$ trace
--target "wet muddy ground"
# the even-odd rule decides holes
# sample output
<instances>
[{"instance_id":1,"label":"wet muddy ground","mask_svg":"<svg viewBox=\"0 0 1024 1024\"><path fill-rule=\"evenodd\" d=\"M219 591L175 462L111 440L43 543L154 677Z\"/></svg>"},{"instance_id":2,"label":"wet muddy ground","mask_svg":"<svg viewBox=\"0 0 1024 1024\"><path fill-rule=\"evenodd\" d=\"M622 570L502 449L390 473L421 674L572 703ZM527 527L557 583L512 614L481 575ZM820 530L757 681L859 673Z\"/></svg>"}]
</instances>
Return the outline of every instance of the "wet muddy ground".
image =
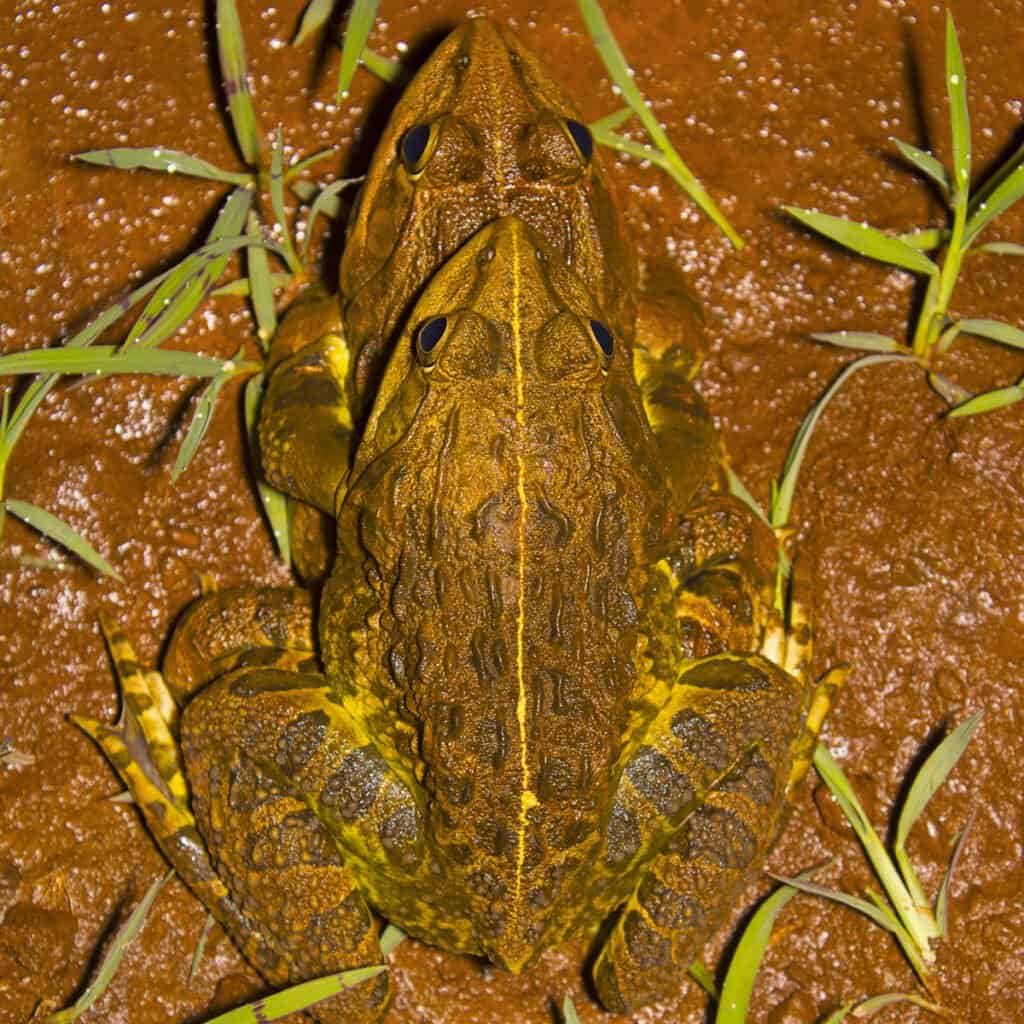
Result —
<instances>
[{"instance_id":1,"label":"wet muddy ground","mask_svg":"<svg viewBox=\"0 0 1024 1024\"><path fill-rule=\"evenodd\" d=\"M909 772L945 727L982 708L986 719L960 766L916 831L911 850L929 892L939 883L953 836L975 816L952 893L952 938L942 945L935 994L960 1019L979 1023L1024 1020L1024 810L1021 688L1024 666L1024 404L964 422L940 420L943 407L914 368L881 366L854 375L820 420L796 494L794 544L814 592L820 666L851 663L851 680L826 728L827 740L881 827ZM942 7L924 3L606 2L610 22L670 136L749 243L738 255L658 170L616 161L614 179L636 243L649 256L668 257L687 271L705 303L711 351L699 378L740 475L762 501L800 420L850 355L809 342L808 332L858 328L904 336L915 298L908 276L830 248L780 215L781 203L815 206L896 231L942 222L937 196L892 159L892 134L947 156ZM9 517L0 549L0 738L30 760L0 767L0 1021L14 1024L71 999L95 966L98 948L165 865L132 807L107 802L121 787L97 749L64 718L72 710L112 721L118 701L95 619L102 608L119 618L146 661L156 660L174 618L197 593L197 573L213 572L225 585L284 582L246 476L236 402L224 401L192 466L175 486L169 476L195 389L188 381L142 378L66 385L49 398L17 447L5 494L47 507L86 534L123 574L124 583L97 579ZM0 344L5 352L52 343L199 239L225 189L200 182L74 166L68 154L100 146L164 144L237 167L210 67L212 13L203 4L39 3L14 2L0 44ZM809 1024L846 1000L891 990L914 991L914 977L890 937L856 913L801 895L784 909L754 992L752 1021ZM263 127L279 124L293 153L343 143L345 171L360 172L395 94L361 71L342 111L332 104L336 51L313 81L314 49L288 47L302 0L240 4ZM216 927L194 980L187 975L205 913L179 882L172 881L90 1020L195 1023L262 990L259 980ZM388 1022L545 1022L570 992L585 1023L606 1019L585 991L578 946L556 950L520 979L409 941L393 955L396 997ZM573 5L385 1L371 44L387 55L421 52L468 13L490 15L514 27L549 64L590 121L618 106ZM953 3L966 59L976 169L982 172L1021 141L1024 3ZM767 865L780 874L832 859L821 879L853 892L871 880L858 844L813 780ZM982 254L969 260L952 306L957 314L1024 323L1024 261ZM968 339L945 360L944 371L973 392L1012 383L1024 372L1022 355ZM250 336L240 300L214 299L173 344L226 357ZM703 1022L706 999L685 980L678 1001L637 1016L642 1021ZM770 886L757 880L704 957L714 964L753 901ZM991 228L989 238L1024 241L1024 207ZM924 1021L924 1012L901 1005L878 1019Z\"/></svg>"}]
</instances>

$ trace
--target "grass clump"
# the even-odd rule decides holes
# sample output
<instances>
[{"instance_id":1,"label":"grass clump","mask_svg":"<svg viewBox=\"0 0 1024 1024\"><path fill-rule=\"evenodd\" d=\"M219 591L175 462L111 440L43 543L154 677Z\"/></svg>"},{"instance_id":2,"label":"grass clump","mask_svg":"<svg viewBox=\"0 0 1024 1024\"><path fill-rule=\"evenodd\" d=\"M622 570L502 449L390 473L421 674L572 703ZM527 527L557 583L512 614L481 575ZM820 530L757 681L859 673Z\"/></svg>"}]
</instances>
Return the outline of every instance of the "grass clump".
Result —
<instances>
[{"instance_id":1,"label":"grass clump","mask_svg":"<svg viewBox=\"0 0 1024 1024\"><path fill-rule=\"evenodd\" d=\"M945 74L949 101L952 167L948 169L931 154L901 140L892 140L902 158L935 185L946 203L950 219L948 227L919 229L894 237L869 226L815 211L787 206L787 212L807 227L859 254L922 276L925 283L924 297L913 322L909 345L882 334L865 331L847 331L813 334L814 339L839 347L901 355L920 364L933 388L951 407L948 416L979 415L1024 399L1024 377L1018 383L973 396L935 370L937 361L963 333L1024 351L1024 329L989 319L959 319L949 308L964 259L978 252L1015 257L1024 256L1024 246L1009 242L976 243L984 229L1024 196L1024 145L1017 149L978 189L971 190L972 159L966 77L961 49L952 16L946 12Z\"/></svg>"}]
</instances>

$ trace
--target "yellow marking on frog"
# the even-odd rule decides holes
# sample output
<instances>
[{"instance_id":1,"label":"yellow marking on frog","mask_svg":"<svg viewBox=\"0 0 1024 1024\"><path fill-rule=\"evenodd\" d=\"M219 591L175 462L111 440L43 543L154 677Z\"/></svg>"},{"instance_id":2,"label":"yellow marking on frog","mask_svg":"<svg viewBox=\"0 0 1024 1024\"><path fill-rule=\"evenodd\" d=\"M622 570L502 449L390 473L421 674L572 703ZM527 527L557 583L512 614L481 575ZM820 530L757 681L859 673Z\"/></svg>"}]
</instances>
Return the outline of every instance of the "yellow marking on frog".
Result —
<instances>
[{"instance_id":1,"label":"yellow marking on frog","mask_svg":"<svg viewBox=\"0 0 1024 1024\"><path fill-rule=\"evenodd\" d=\"M527 699L524 670L524 652L527 501L524 478L524 464L520 445L516 452L517 472L517 488L520 510L518 529L518 575L519 579L517 617L517 677L518 687L517 716L519 731L522 780L515 887L515 896L517 903L520 895L525 854L525 833L528 822L528 811L537 805L538 801L529 784L529 771L527 751ZM513 292L511 305L516 386L516 424L520 442L524 425L524 389L521 344L519 251L517 232L512 232L512 260Z\"/></svg>"},{"instance_id":2,"label":"yellow marking on frog","mask_svg":"<svg viewBox=\"0 0 1024 1024\"><path fill-rule=\"evenodd\" d=\"M324 357L333 378L341 389L348 375L350 360L349 347L341 336L336 334L331 334L324 337ZM353 427L352 415L347 402L342 402L336 408L336 413L338 420L342 426L350 431Z\"/></svg>"}]
</instances>

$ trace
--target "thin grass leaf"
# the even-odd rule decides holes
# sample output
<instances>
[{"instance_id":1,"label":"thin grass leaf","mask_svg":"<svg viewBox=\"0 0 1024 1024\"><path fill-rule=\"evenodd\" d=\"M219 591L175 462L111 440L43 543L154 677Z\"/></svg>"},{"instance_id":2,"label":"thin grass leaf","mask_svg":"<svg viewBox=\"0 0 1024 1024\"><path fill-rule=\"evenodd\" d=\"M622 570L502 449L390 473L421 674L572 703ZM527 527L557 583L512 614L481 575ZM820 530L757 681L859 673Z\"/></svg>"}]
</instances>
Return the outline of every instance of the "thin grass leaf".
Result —
<instances>
[{"instance_id":1,"label":"thin grass leaf","mask_svg":"<svg viewBox=\"0 0 1024 1024\"><path fill-rule=\"evenodd\" d=\"M86 163L121 169L144 169L173 174L178 174L242 186L252 185L253 176L247 173L226 171L199 158L174 150L157 147L141 148L117 148L96 150L75 154L73 159Z\"/></svg>"},{"instance_id":2,"label":"thin grass leaf","mask_svg":"<svg viewBox=\"0 0 1024 1024\"><path fill-rule=\"evenodd\" d=\"M341 214L341 205L340 194L347 188L362 181L362 177L338 180L322 188L316 195L311 205L305 228L305 235L302 246L302 258L303 262L307 261L315 223L317 218L322 214L336 220Z\"/></svg>"},{"instance_id":3,"label":"thin grass leaf","mask_svg":"<svg viewBox=\"0 0 1024 1024\"><path fill-rule=\"evenodd\" d=\"M573 1001L569 995L566 995L563 1000L562 1013L564 1024L580 1024L580 1020Z\"/></svg>"},{"instance_id":4,"label":"thin grass leaf","mask_svg":"<svg viewBox=\"0 0 1024 1024\"><path fill-rule=\"evenodd\" d=\"M578 6L594 47L598 52L613 83L617 86L622 98L640 120L652 140L674 171L673 178L726 236L735 249L741 249L744 243L706 191L681 158L651 110L636 84L624 55L613 35L598 0L578 0Z\"/></svg>"},{"instance_id":5,"label":"thin grass leaf","mask_svg":"<svg viewBox=\"0 0 1024 1024\"><path fill-rule=\"evenodd\" d=\"M971 397L970 392L944 375L930 370L927 374L928 385L948 404L952 406L965 401Z\"/></svg>"},{"instance_id":6,"label":"thin grass leaf","mask_svg":"<svg viewBox=\"0 0 1024 1024\"><path fill-rule=\"evenodd\" d=\"M723 984L717 1012L715 1018L715 1024L745 1024L750 996L758 970L768 945L776 917L781 910L796 894L798 890L796 886L783 886L764 900L745 928L735 949ZM802 880L818 869L814 868L799 875Z\"/></svg>"},{"instance_id":7,"label":"thin grass leaf","mask_svg":"<svg viewBox=\"0 0 1024 1024\"><path fill-rule=\"evenodd\" d=\"M273 488L260 478L258 450L258 426L257 421L265 380L264 373L258 373L248 381L244 390L243 404L247 441L257 482L257 492L280 558L287 565L291 565L290 532L291 522L290 506L287 496Z\"/></svg>"},{"instance_id":8,"label":"thin grass leaf","mask_svg":"<svg viewBox=\"0 0 1024 1024\"><path fill-rule=\"evenodd\" d=\"M0 763L4 768L15 769L32 766L38 760L34 755L22 752L8 745L0 744Z\"/></svg>"},{"instance_id":9,"label":"thin grass leaf","mask_svg":"<svg viewBox=\"0 0 1024 1024\"><path fill-rule=\"evenodd\" d=\"M175 872L171 871L152 883L143 898L119 930L109 951L93 980L72 1006L46 1017L47 1024L71 1024L87 1011L106 989L117 970L127 949L143 926L160 889Z\"/></svg>"},{"instance_id":10,"label":"thin grass leaf","mask_svg":"<svg viewBox=\"0 0 1024 1024\"><path fill-rule=\"evenodd\" d=\"M852 1001L845 1004L831 1014L823 1022L823 1024L839 1024L846 1019L855 1004Z\"/></svg>"},{"instance_id":11,"label":"thin grass leaf","mask_svg":"<svg viewBox=\"0 0 1024 1024\"><path fill-rule=\"evenodd\" d=\"M1017 243L1009 242L990 242L978 246L975 251L1004 255L1020 256L1024 256L1024 246Z\"/></svg>"},{"instance_id":12,"label":"thin grass leaf","mask_svg":"<svg viewBox=\"0 0 1024 1024\"><path fill-rule=\"evenodd\" d=\"M838 332L814 333L809 336L816 340L835 346L843 348L879 352L904 352L906 348L893 338L874 332L840 331Z\"/></svg>"},{"instance_id":13,"label":"thin grass leaf","mask_svg":"<svg viewBox=\"0 0 1024 1024\"><path fill-rule=\"evenodd\" d=\"M303 14L299 25L291 44L295 46L300 46L312 35L321 29L327 22L333 9L335 0L310 0Z\"/></svg>"},{"instance_id":14,"label":"thin grass leaf","mask_svg":"<svg viewBox=\"0 0 1024 1024\"><path fill-rule=\"evenodd\" d=\"M956 869L975 816L973 809L964 827L956 837L949 863L941 881L936 900L935 915L940 934L943 938L948 937L949 891L953 875Z\"/></svg>"},{"instance_id":15,"label":"thin grass leaf","mask_svg":"<svg viewBox=\"0 0 1024 1024\"><path fill-rule=\"evenodd\" d=\"M404 65L398 61L379 54L365 46L359 61L369 72L382 81L389 85L400 88L404 87L412 79L412 72Z\"/></svg>"},{"instance_id":16,"label":"thin grass leaf","mask_svg":"<svg viewBox=\"0 0 1024 1024\"><path fill-rule=\"evenodd\" d=\"M705 964L699 960L694 960L687 969L687 972L700 988L711 998L716 1001L719 999L719 992L712 976Z\"/></svg>"},{"instance_id":17,"label":"thin grass leaf","mask_svg":"<svg viewBox=\"0 0 1024 1024\"><path fill-rule=\"evenodd\" d=\"M954 193L966 197L969 191L971 168L971 149L970 126L966 89L966 77L962 53L951 13L947 9L946 24L945 63L947 90L949 98L954 179Z\"/></svg>"},{"instance_id":18,"label":"thin grass leaf","mask_svg":"<svg viewBox=\"0 0 1024 1024\"><path fill-rule=\"evenodd\" d=\"M912 360L913 356L895 354L891 355L879 354L864 356L848 364L838 375L801 422L784 464L777 494L772 502L771 523L776 528L784 526L788 523L799 472L815 426L828 404L848 378L859 369L887 362Z\"/></svg>"},{"instance_id":19,"label":"thin grass leaf","mask_svg":"<svg viewBox=\"0 0 1024 1024\"><path fill-rule=\"evenodd\" d=\"M256 243L247 247L246 254L250 298L257 326L257 334L263 354L268 353L270 341L277 329L277 320L275 304L274 289L269 268L266 249L262 246L262 235L257 217L250 211L247 227L247 235Z\"/></svg>"},{"instance_id":20,"label":"thin grass leaf","mask_svg":"<svg viewBox=\"0 0 1024 1024\"><path fill-rule=\"evenodd\" d=\"M20 500L7 498L3 503L3 509L66 549L90 566L98 571L119 581L123 579L119 572L101 555L92 546L84 537L67 524L52 514L36 506Z\"/></svg>"},{"instance_id":21,"label":"thin grass leaf","mask_svg":"<svg viewBox=\"0 0 1024 1024\"><path fill-rule=\"evenodd\" d=\"M260 165L260 131L249 88L245 42L236 6L235 0L216 0L216 30L219 59L225 93L228 103L229 115L240 152L247 165L255 169Z\"/></svg>"},{"instance_id":22,"label":"thin grass leaf","mask_svg":"<svg viewBox=\"0 0 1024 1024\"><path fill-rule=\"evenodd\" d=\"M951 233L948 229L929 228L916 231L907 232L896 237L901 241L915 249L923 251L929 251L937 248L948 241Z\"/></svg>"},{"instance_id":23,"label":"thin grass leaf","mask_svg":"<svg viewBox=\"0 0 1024 1024\"><path fill-rule=\"evenodd\" d=\"M862 898L820 885L769 873L771 878L799 890L851 908L866 916L885 930L897 934L901 926L890 911L881 909L873 903Z\"/></svg>"},{"instance_id":24,"label":"thin grass leaf","mask_svg":"<svg viewBox=\"0 0 1024 1024\"><path fill-rule=\"evenodd\" d=\"M913 779L897 821L895 843L897 847L903 846L910 831L922 814L933 795L942 785L961 757L983 718L983 711L978 711L971 715L940 742L927 758Z\"/></svg>"},{"instance_id":25,"label":"thin grass leaf","mask_svg":"<svg viewBox=\"0 0 1024 1024\"><path fill-rule=\"evenodd\" d=\"M910 1003L944 1017L948 1015L943 1008L913 993L897 993L893 992L880 994L869 998L856 1005L852 1012L852 1016L857 1019L867 1019L885 1007L903 1002Z\"/></svg>"},{"instance_id":26,"label":"thin grass leaf","mask_svg":"<svg viewBox=\"0 0 1024 1024\"><path fill-rule=\"evenodd\" d=\"M950 410L946 415L950 418L956 418L987 413L1012 405L1024 399L1024 387L1018 384L982 393Z\"/></svg>"},{"instance_id":27,"label":"thin grass leaf","mask_svg":"<svg viewBox=\"0 0 1024 1024\"><path fill-rule=\"evenodd\" d=\"M301 983L249 1004L234 1009L209 1020L205 1024L264 1024L306 1009L336 994L346 988L360 984L387 970L382 964L345 971Z\"/></svg>"},{"instance_id":28,"label":"thin grass leaf","mask_svg":"<svg viewBox=\"0 0 1024 1024\"><path fill-rule=\"evenodd\" d=\"M289 268L293 273L299 273L302 268L294 251L287 219L284 197L283 154L283 138L281 126L278 125L272 147L269 186L273 211L282 235L285 258Z\"/></svg>"},{"instance_id":29,"label":"thin grass leaf","mask_svg":"<svg viewBox=\"0 0 1024 1024\"><path fill-rule=\"evenodd\" d=\"M216 403L224 384L230 378L229 373L213 378L203 391L175 461L171 476L172 485L176 483L182 472L188 467L208 429Z\"/></svg>"},{"instance_id":30,"label":"thin grass leaf","mask_svg":"<svg viewBox=\"0 0 1024 1024\"><path fill-rule=\"evenodd\" d=\"M1021 164L1006 176L990 193L971 205L965 231L963 248L970 246L974 239L987 224L1013 206L1024 194L1024 164ZM1017 153L1016 159L1021 159L1021 154Z\"/></svg>"},{"instance_id":31,"label":"thin grass leaf","mask_svg":"<svg viewBox=\"0 0 1024 1024\"><path fill-rule=\"evenodd\" d=\"M191 962L188 977L190 983L195 979L202 961L209 933L214 923L214 918L211 913L207 913Z\"/></svg>"},{"instance_id":32,"label":"thin grass leaf","mask_svg":"<svg viewBox=\"0 0 1024 1024\"><path fill-rule=\"evenodd\" d=\"M213 378L225 373L245 372L258 366L254 363L239 363L183 351L163 349L135 349L124 352L113 346L94 346L87 350L73 350L62 348L31 350L0 356L0 375L9 374L15 375L45 373L72 374L146 374L208 378Z\"/></svg>"},{"instance_id":33,"label":"thin grass leaf","mask_svg":"<svg viewBox=\"0 0 1024 1024\"><path fill-rule=\"evenodd\" d=\"M771 524L756 500L745 486L741 480L727 463L725 467L730 493L741 500L765 525L771 528Z\"/></svg>"},{"instance_id":34,"label":"thin grass leaf","mask_svg":"<svg viewBox=\"0 0 1024 1024\"><path fill-rule=\"evenodd\" d=\"M601 132L614 132L623 125L635 116L633 110L627 106L596 121L592 122L589 126L592 133Z\"/></svg>"},{"instance_id":35,"label":"thin grass leaf","mask_svg":"<svg viewBox=\"0 0 1024 1024\"><path fill-rule=\"evenodd\" d=\"M254 195L249 189L237 188L229 196L208 235L206 244L177 264L163 280L133 325L124 343L125 349L135 345L150 346L158 344L181 326L198 306L227 266L231 251L249 243L244 241L243 228Z\"/></svg>"},{"instance_id":36,"label":"thin grass leaf","mask_svg":"<svg viewBox=\"0 0 1024 1024\"><path fill-rule=\"evenodd\" d=\"M784 206L785 211L806 226L843 246L864 256L909 270L930 275L938 273L939 268L932 260L898 238L886 235L874 228L838 217L792 206Z\"/></svg>"},{"instance_id":37,"label":"thin grass leaf","mask_svg":"<svg viewBox=\"0 0 1024 1024\"><path fill-rule=\"evenodd\" d=\"M910 144L892 137L891 141L898 149L903 158L937 184L948 194L951 190L951 184L947 170L933 155Z\"/></svg>"},{"instance_id":38,"label":"thin grass leaf","mask_svg":"<svg viewBox=\"0 0 1024 1024\"><path fill-rule=\"evenodd\" d=\"M407 937L406 933L396 925L389 923L382 932L379 942L383 957L388 957L398 945L405 941Z\"/></svg>"},{"instance_id":39,"label":"thin grass leaf","mask_svg":"<svg viewBox=\"0 0 1024 1024\"><path fill-rule=\"evenodd\" d=\"M958 326L960 332L986 338L1017 349L1024 349L1024 330L1012 326L998 321L987 319L968 319L959 321Z\"/></svg>"},{"instance_id":40,"label":"thin grass leaf","mask_svg":"<svg viewBox=\"0 0 1024 1024\"><path fill-rule=\"evenodd\" d=\"M133 794L128 789L106 798L107 803L134 805L135 801Z\"/></svg>"},{"instance_id":41,"label":"thin grass leaf","mask_svg":"<svg viewBox=\"0 0 1024 1024\"><path fill-rule=\"evenodd\" d=\"M284 180L287 185L295 178L316 164L325 160L333 156L339 152L339 147L332 147L317 152L297 162L286 169L284 175Z\"/></svg>"},{"instance_id":42,"label":"thin grass leaf","mask_svg":"<svg viewBox=\"0 0 1024 1024\"><path fill-rule=\"evenodd\" d=\"M341 60L337 90L337 101L340 105L347 97L354 73L365 48L376 17L378 5L377 0L354 0L347 20L342 48Z\"/></svg>"},{"instance_id":43,"label":"thin grass leaf","mask_svg":"<svg viewBox=\"0 0 1024 1024\"><path fill-rule=\"evenodd\" d=\"M237 279L213 289L210 293L210 297L220 297L229 296L246 298L250 297L250 285L248 277ZM285 272L271 272L269 276L270 286L274 290L285 287L292 279L292 274Z\"/></svg>"}]
</instances>

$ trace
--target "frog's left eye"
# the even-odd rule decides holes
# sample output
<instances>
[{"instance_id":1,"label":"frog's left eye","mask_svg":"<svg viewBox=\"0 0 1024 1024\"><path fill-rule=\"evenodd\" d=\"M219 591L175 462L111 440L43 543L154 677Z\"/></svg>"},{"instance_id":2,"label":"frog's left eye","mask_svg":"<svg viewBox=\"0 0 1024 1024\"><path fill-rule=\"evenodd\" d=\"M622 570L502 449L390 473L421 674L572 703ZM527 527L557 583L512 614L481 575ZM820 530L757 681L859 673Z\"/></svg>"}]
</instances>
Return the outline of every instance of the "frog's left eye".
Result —
<instances>
[{"instance_id":1,"label":"frog's left eye","mask_svg":"<svg viewBox=\"0 0 1024 1024\"><path fill-rule=\"evenodd\" d=\"M423 324L416 333L416 345L417 353L423 365L429 367L437 360L437 347L447 330L449 321L444 317L434 317Z\"/></svg>"},{"instance_id":2,"label":"frog's left eye","mask_svg":"<svg viewBox=\"0 0 1024 1024\"><path fill-rule=\"evenodd\" d=\"M417 124L406 131L400 142L399 151L402 162L407 172L414 178L422 174L433 153L436 146L438 135L437 123L432 124Z\"/></svg>"},{"instance_id":3,"label":"frog's left eye","mask_svg":"<svg viewBox=\"0 0 1024 1024\"><path fill-rule=\"evenodd\" d=\"M614 338L609 328L598 320L592 319L589 322L590 332L592 337L600 349L606 361L611 359L614 351Z\"/></svg>"},{"instance_id":4,"label":"frog's left eye","mask_svg":"<svg viewBox=\"0 0 1024 1024\"><path fill-rule=\"evenodd\" d=\"M592 134L586 126L572 119L565 119L564 123L566 130L571 138L575 147L585 163L589 163L593 155L594 143Z\"/></svg>"}]
</instances>

